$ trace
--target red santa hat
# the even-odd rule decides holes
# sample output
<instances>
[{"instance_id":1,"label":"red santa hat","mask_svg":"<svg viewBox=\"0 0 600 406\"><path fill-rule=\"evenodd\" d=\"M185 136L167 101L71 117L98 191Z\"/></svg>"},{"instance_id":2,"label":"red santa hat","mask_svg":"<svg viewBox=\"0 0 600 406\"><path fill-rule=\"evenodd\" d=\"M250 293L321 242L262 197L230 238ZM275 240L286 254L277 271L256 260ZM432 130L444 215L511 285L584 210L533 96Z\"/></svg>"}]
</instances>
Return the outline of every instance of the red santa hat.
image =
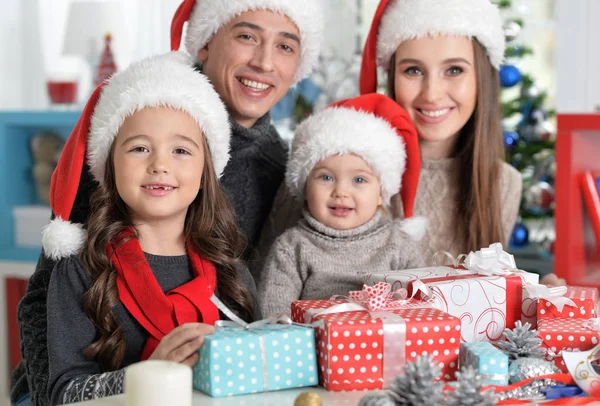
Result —
<instances>
[{"instance_id":1,"label":"red santa hat","mask_svg":"<svg viewBox=\"0 0 600 406\"><path fill-rule=\"evenodd\" d=\"M147 107L169 107L186 112L195 120L205 135L217 175L221 176L229 158L230 129L228 115L223 104L206 77L192 68L194 61L182 52L172 52L167 54L151 57L131 64L127 69L112 76L109 81L102 84L93 93L66 143L51 181L50 204L55 217L43 231L42 244L45 255L56 260L77 253L86 239L82 218L71 218L81 200L80 196L93 180L100 184L104 183L105 165L111 151L113 142L125 119L137 111Z\"/></svg>"},{"instance_id":2,"label":"red santa hat","mask_svg":"<svg viewBox=\"0 0 600 406\"><path fill-rule=\"evenodd\" d=\"M300 62L295 75L295 83L308 77L317 64L319 56L323 27L323 13L318 0L301 0L297 1L289 0L184 0L177 10L173 18L171 26L171 50L179 49L183 32L184 22L188 23L185 41L187 52L195 58L199 50L205 47L220 28L227 24L230 20L247 11L269 10L288 17L297 27L300 33L301 41L301 51Z\"/></svg>"},{"instance_id":3,"label":"red santa hat","mask_svg":"<svg viewBox=\"0 0 600 406\"><path fill-rule=\"evenodd\" d=\"M318 162L330 156L353 153L364 159L377 175L381 184L384 204L388 205L391 197L400 191L402 199L405 217L411 217L419 178L420 166L420 155L417 132L407 112L391 99L385 96L375 93L333 103L322 111L309 117L298 126L293 142L286 173L286 183L291 193L300 200L304 200L304 190L307 177Z\"/></svg>"},{"instance_id":4,"label":"red santa hat","mask_svg":"<svg viewBox=\"0 0 600 406\"><path fill-rule=\"evenodd\" d=\"M447 35L464 36L477 39L486 50L491 63L498 70L504 58L505 44L505 37L502 27L502 21L498 7L487 0L381 0L375 14L363 53L360 80L360 91L363 95L377 90L377 66L387 71L390 59L400 44L407 40L430 36Z\"/></svg>"}]
</instances>

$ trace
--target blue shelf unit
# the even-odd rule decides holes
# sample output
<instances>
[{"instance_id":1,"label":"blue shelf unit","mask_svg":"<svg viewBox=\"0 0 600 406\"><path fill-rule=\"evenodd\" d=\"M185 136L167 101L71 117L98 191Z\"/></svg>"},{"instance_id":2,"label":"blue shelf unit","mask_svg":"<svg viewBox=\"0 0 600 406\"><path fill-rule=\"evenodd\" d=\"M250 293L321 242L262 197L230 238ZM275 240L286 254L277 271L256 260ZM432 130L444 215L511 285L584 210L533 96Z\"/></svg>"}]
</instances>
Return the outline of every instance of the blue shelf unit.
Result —
<instances>
[{"instance_id":1,"label":"blue shelf unit","mask_svg":"<svg viewBox=\"0 0 600 406\"><path fill-rule=\"evenodd\" d=\"M37 262L41 249L15 247L14 240L13 207L26 205L41 204L36 195L34 182L32 174L33 162L30 146L30 140L36 134L43 131L54 131L67 139L80 116L80 111L0 111L0 187L2 191L0 195L0 261Z\"/></svg>"}]
</instances>

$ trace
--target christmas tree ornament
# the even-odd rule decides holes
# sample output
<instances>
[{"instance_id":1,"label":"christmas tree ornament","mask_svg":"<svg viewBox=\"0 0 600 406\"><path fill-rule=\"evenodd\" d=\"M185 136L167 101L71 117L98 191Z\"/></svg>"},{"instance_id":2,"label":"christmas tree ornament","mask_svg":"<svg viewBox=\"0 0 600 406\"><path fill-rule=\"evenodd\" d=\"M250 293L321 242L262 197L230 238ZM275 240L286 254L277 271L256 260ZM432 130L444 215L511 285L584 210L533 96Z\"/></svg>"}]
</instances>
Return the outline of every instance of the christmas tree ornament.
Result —
<instances>
[{"instance_id":1,"label":"christmas tree ornament","mask_svg":"<svg viewBox=\"0 0 600 406\"><path fill-rule=\"evenodd\" d=\"M509 243L512 248L522 248L528 245L529 239L529 230L525 224L519 222L515 226L512 233Z\"/></svg>"},{"instance_id":2,"label":"christmas tree ornament","mask_svg":"<svg viewBox=\"0 0 600 406\"><path fill-rule=\"evenodd\" d=\"M369 392L359 402L358 406L395 406L394 402L387 393Z\"/></svg>"},{"instance_id":3,"label":"christmas tree ornament","mask_svg":"<svg viewBox=\"0 0 600 406\"><path fill-rule=\"evenodd\" d=\"M509 42L513 41L517 38L521 31L521 25L515 21L513 20L506 20L503 25L503 29L505 38L507 42Z\"/></svg>"},{"instance_id":4,"label":"christmas tree ornament","mask_svg":"<svg viewBox=\"0 0 600 406\"><path fill-rule=\"evenodd\" d=\"M516 66L512 65L503 65L499 72L500 78L500 82L502 87L507 88L512 87L518 84L522 79L522 75L520 71Z\"/></svg>"},{"instance_id":5,"label":"christmas tree ornament","mask_svg":"<svg viewBox=\"0 0 600 406\"><path fill-rule=\"evenodd\" d=\"M304 392L295 399L294 406L322 406L323 404L321 398L317 393L313 392Z\"/></svg>"},{"instance_id":6,"label":"christmas tree ornament","mask_svg":"<svg viewBox=\"0 0 600 406\"><path fill-rule=\"evenodd\" d=\"M505 341L498 341L497 346L507 354L512 361L509 367L509 383L513 384L529 378L560 372L554 364L543 359L546 351L541 346L543 340L537 336L537 330L530 330L531 326L528 322L524 324L520 321L516 321L514 329L505 329L504 333Z\"/></svg>"},{"instance_id":7,"label":"christmas tree ornament","mask_svg":"<svg viewBox=\"0 0 600 406\"><path fill-rule=\"evenodd\" d=\"M493 389L487 389L484 391L480 390L487 385L487 379L480 374L473 366L463 367L460 372L456 372L457 381L449 384L455 391L448 394L448 399L447 406L493 406L497 400Z\"/></svg>"},{"instance_id":8,"label":"christmas tree ornament","mask_svg":"<svg viewBox=\"0 0 600 406\"><path fill-rule=\"evenodd\" d=\"M114 59L111 47L112 38L111 34L106 34L105 39L105 45L98 68L94 82L94 84L96 87L106 80L110 78L113 74L117 72L117 66Z\"/></svg>"},{"instance_id":9,"label":"christmas tree ornament","mask_svg":"<svg viewBox=\"0 0 600 406\"><path fill-rule=\"evenodd\" d=\"M531 86L524 86L521 88L520 97L523 99L536 99L542 92L542 90L538 87L537 86L532 84Z\"/></svg>"},{"instance_id":10,"label":"christmas tree ornament","mask_svg":"<svg viewBox=\"0 0 600 406\"><path fill-rule=\"evenodd\" d=\"M515 131L505 131L503 132L504 140L504 144L507 149L511 149L511 148L515 147L519 140L519 134Z\"/></svg>"},{"instance_id":11,"label":"christmas tree ornament","mask_svg":"<svg viewBox=\"0 0 600 406\"><path fill-rule=\"evenodd\" d=\"M555 193L553 187L548 183L544 181L539 181L531 185L525 192L525 199L526 209L533 214L545 214L554 208L554 201Z\"/></svg>"},{"instance_id":12,"label":"christmas tree ornament","mask_svg":"<svg viewBox=\"0 0 600 406\"><path fill-rule=\"evenodd\" d=\"M389 392L389 396L397 406L416 406L427 405L432 406L443 405L444 401L443 392L444 383L437 381L441 375L441 370L438 364L433 361L433 355L417 356L414 362L409 363L404 366L405 375L397 375L392 382Z\"/></svg>"},{"instance_id":13,"label":"christmas tree ornament","mask_svg":"<svg viewBox=\"0 0 600 406\"><path fill-rule=\"evenodd\" d=\"M527 122L533 124L541 123L547 120L548 116L548 112L544 109L540 108L537 108L532 110L529 114L527 118Z\"/></svg>"},{"instance_id":14,"label":"christmas tree ornament","mask_svg":"<svg viewBox=\"0 0 600 406\"><path fill-rule=\"evenodd\" d=\"M550 141L554 142L555 138L556 130L553 124L548 121L543 121L543 122L536 124L534 127L533 141L540 142L546 142Z\"/></svg>"}]
</instances>

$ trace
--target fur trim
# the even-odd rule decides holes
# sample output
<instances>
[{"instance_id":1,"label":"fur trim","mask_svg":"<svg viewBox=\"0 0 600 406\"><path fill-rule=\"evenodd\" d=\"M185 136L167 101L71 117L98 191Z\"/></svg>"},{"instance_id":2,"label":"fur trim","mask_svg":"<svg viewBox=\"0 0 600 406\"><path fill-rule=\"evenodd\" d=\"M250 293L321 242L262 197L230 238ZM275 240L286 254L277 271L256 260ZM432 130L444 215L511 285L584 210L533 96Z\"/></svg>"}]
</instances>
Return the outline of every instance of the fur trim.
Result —
<instances>
[{"instance_id":1,"label":"fur trim","mask_svg":"<svg viewBox=\"0 0 600 406\"><path fill-rule=\"evenodd\" d=\"M417 216L408 218L401 221L401 229L407 234L415 241L420 241L424 236L428 225L428 221L426 217L422 216Z\"/></svg>"},{"instance_id":2,"label":"fur trim","mask_svg":"<svg viewBox=\"0 0 600 406\"><path fill-rule=\"evenodd\" d=\"M131 65L125 70L114 75L103 89L92 116L90 132L87 143L87 159L93 177L102 185L104 178L105 164L110 152L113 141L126 118L135 112L146 107L166 106L186 112L197 122L206 137L217 175L220 177L229 159L230 128L228 114L221 100L206 77L193 69L193 60L183 52L173 52L144 59Z\"/></svg>"},{"instance_id":3,"label":"fur trim","mask_svg":"<svg viewBox=\"0 0 600 406\"><path fill-rule=\"evenodd\" d=\"M504 58L505 37L502 27L502 21L498 7L487 0L390 0L380 25L377 46L377 64L385 70L389 69L389 61L399 45L406 40L427 36L452 35L474 37L486 48L491 64L498 70Z\"/></svg>"},{"instance_id":4,"label":"fur trim","mask_svg":"<svg viewBox=\"0 0 600 406\"><path fill-rule=\"evenodd\" d=\"M294 139L285 177L286 183L292 194L302 201L304 197L305 182L313 167L321 160L333 155L354 153L362 157L375 172L378 177L382 187L382 195L385 205L389 205L391 197L399 192L402 178L406 163L406 154L403 141L394 128L385 120L370 113L349 108L329 107L307 119L299 125Z\"/></svg>"},{"instance_id":5,"label":"fur trim","mask_svg":"<svg viewBox=\"0 0 600 406\"><path fill-rule=\"evenodd\" d=\"M185 44L187 50L195 59L199 50L206 46L218 30L235 17L247 11L256 10L270 10L288 17L294 22L300 32L301 40L301 59L295 75L295 83L309 76L317 64L319 56L323 29L323 13L319 4L320 0L197 0L193 11L188 22Z\"/></svg>"},{"instance_id":6,"label":"fur trim","mask_svg":"<svg viewBox=\"0 0 600 406\"><path fill-rule=\"evenodd\" d=\"M55 217L42 231L42 245L45 256L57 260L76 254L78 254L86 239L86 232L81 224L73 223L63 220L59 217Z\"/></svg>"}]
</instances>

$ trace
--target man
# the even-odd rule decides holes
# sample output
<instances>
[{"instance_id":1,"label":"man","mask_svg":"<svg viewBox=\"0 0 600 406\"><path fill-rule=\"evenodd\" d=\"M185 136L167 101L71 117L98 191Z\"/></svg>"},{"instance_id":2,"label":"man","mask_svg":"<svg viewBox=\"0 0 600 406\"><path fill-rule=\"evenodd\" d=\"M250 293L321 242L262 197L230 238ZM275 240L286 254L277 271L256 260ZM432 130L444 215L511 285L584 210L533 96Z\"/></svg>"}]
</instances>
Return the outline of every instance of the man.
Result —
<instances>
[{"instance_id":1,"label":"man","mask_svg":"<svg viewBox=\"0 0 600 406\"><path fill-rule=\"evenodd\" d=\"M322 26L319 0L185 0L175 14L171 29L171 49L179 49L184 23L188 23L185 46L189 54L197 57L199 67L209 79L227 106L232 128L230 159L221 181L234 205L240 229L248 238L249 245L243 257L248 258L260 235L262 226L272 206L274 197L284 177L288 149L270 122L269 110L284 97L290 86L309 75L317 62ZM13 373L12 402L21 405L47 405L48 358L46 336L46 295L51 273L56 260L42 252L35 273L30 279L26 294L19 306L18 314L23 361ZM94 186L88 169L82 175L71 217L71 221L86 224L89 216L89 195Z\"/></svg>"}]
</instances>

